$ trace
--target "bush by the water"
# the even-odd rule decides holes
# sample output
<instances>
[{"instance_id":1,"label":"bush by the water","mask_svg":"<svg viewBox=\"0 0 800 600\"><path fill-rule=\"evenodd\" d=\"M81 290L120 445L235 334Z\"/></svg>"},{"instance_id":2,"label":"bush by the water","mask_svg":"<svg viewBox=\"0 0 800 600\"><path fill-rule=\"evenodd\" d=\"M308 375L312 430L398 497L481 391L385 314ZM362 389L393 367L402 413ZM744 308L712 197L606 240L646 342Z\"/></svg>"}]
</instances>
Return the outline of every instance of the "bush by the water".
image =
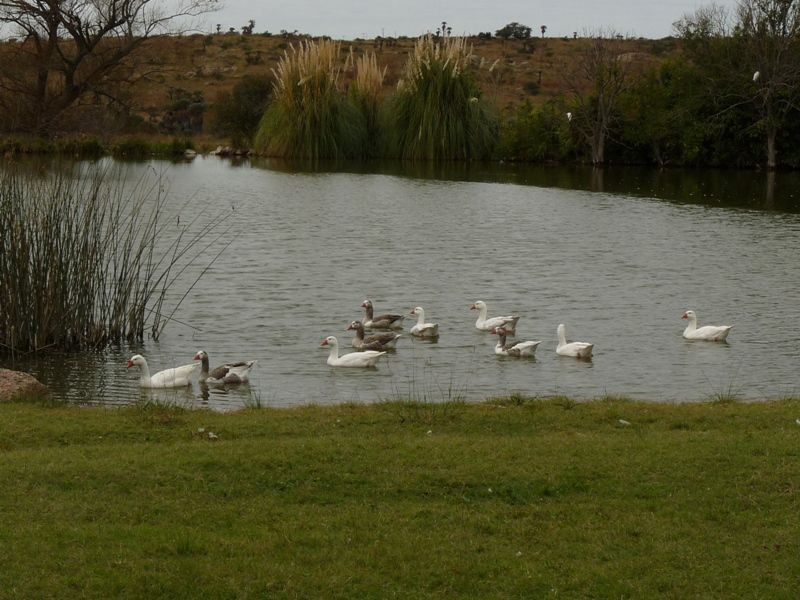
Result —
<instances>
[{"instance_id":1,"label":"bush by the water","mask_svg":"<svg viewBox=\"0 0 800 600\"><path fill-rule=\"evenodd\" d=\"M404 75L390 104L389 129L394 155L407 159L450 160L486 159L490 157L498 138L498 127L470 71L471 51L464 38L446 37L440 40L428 35L419 39L406 65Z\"/></svg>"},{"instance_id":2,"label":"bush by the water","mask_svg":"<svg viewBox=\"0 0 800 600\"><path fill-rule=\"evenodd\" d=\"M215 134L230 137L232 143L236 148L249 147L255 132L268 104L272 88L272 79L266 76L258 75L248 75L235 85L231 93L221 93L218 97L212 111L212 130Z\"/></svg>"},{"instance_id":3,"label":"bush by the water","mask_svg":"<svg viewBox=\"0 0 800 600\"><path fill-rule=\"evenodd\" d=\"M310 159L359 157L363 152L366 130L362 115L352 102L342 91L341 83L340 44L325 39L317 41L304 41L285 52L274 72L275 79L272 100L259 125L254 144L257 150L269 156Z\"/></svg>"}]
</instances>

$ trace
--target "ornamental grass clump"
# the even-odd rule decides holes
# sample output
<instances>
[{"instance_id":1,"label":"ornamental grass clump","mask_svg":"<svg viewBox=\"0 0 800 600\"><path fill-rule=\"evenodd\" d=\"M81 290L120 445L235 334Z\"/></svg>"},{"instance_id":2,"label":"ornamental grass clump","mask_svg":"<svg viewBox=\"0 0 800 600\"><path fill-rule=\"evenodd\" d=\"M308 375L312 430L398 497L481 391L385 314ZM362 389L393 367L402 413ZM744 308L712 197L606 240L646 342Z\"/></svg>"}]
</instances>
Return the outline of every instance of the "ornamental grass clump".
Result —
<instances>
[{"instance_id":1,"label":"ornamental grass clump","mask_svg":"<svg viewBox=\"0 0 800 600\"><path fill-rule=\"evenodd\" d=\"M362 116L365 129L365 144L364 155L371 157L378 156L382 150L381 101L381 93L386 73L386 67L380 68L374 53L367 53L355 59L351 50L349 62L355 69L355 75L348 91L351 100Z\"/></svg>"},{"instance_id":2,"label":"ornamental grass clump","mask_svg":"<svg viewBox=\"0 0 800 600\"><path fill-rule=\"evenodd\" d=\"M482 99L480 91L471 73L472 53L464 38L444 37L440 42L430 34L419 39L405 67L405 71L391 105L389 118L393 152L403 159L442 160L464 160L489 158L498 138L498 126L487 105Z\"/></svg>"},{"instance_id":3,"label":"ornamental grass clump","mask_svg":"<svg viewBox=\"0 0 800 600\"><path fill-rule=\"evenodd\" d=\"M256 150L269 156L310 159L359 157L363 151L365 131L363 120L360 113L341 90L340 45L331 40L301 42L298 47L291 46L274 69L273 98L260 123L255 139Z\"/></svg>"},{"instance_id":4,"label":"ornamental grass clump","mask_svg":"<svg viewBox=\"0 0 800 600\"><path fill-rule=\"evenodd\" d=\"M44 349L73 350L98 349L111 342L142 341L147 330L156 339L184 296L169 294L177 281L185 281L186 271L221 235L212 235L219 221L193 228L193 222L175 227L173 219L164 219L165 199L158 181L148 187L142 184L135 190L105 183L102 171L75 180L64 173L37 179L12 171L0 170L0 354L28 353ZM191 289L205 269L186 285ZM165 300L174 305L168 313Z\"/></svg>"}]
</instances>

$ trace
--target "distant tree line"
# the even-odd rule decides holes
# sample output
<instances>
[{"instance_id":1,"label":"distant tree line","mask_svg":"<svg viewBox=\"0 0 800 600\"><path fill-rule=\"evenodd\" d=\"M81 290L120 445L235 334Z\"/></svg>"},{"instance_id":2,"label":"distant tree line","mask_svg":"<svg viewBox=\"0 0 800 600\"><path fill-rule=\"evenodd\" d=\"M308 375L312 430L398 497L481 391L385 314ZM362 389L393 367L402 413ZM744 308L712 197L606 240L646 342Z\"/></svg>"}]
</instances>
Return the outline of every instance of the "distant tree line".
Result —
<instances>
[{"instance_id":1,"label":"distant tree line","mask_svg":"<svg viewBox=\"0 0 800 600\"><path fill-rule=\"evenodd\" d=\"M800 0L741 0L733 11L711 4L675 22L675 37L660 42L673 46L668 58L645 61L630 52L630 46L615 30L586 32L568 61L555 67L565 93L537 105L527 102L499 116L482 95L481 78L469 48L451 38L452 27L444 20L424 44L418 46L396 92L388 97L382 89L385 73L373 59L339 64L339 47L293 49L288 58L310 60L306 65L279 64L278 76L248 76L215 100L210 120L202 119L207 106L201 97L183 96L172 102L168 124L174 132L193 132L209 127L217 135L230 137L236 146L258 145L262 151L304 156L400 156L421 159L501 158L514 160L672 165L800 167L800 114ZM65 122L65 115L86 110L86 105L124 106L135 80L135 50L144 39L181 15L199 14L213 9L214 0L187 0L180 10L156 17L148 9L152 0L108 0L121 11L114 18L88 4L49 3L39 19L32 0L0 0L0 21L14 26L27 36L21 43L6 45L0 84L0 129L47 135ZM514 21L492 33L484 32L477 37L521 41L531 52L536 42L529 26ZM491 85L501 81L494 64L481 77ZM282 127L292 126L303 141L298 145ZM523 86L529 94L539 93L540 80ZM313 105L318 121L304 119ZM249 21L242 31L251 35L255 22ZM324 97L311 97L311 89L324 90ZM544 37L547 26L538 27Z\"/></svg>"},{"instance_id":2,"label":"distant tree line","mask_svg":"<svg viewBox=\"0 0 800 600\"><path fill-rule=\"evenodd\" d=\"M729 166L800 167L800 78L800 2L796 0L742 0L732 12L715 5L699 9L674 24L682 51L651 68L637 72L620 47L618 36L611 31L591 38L574 62L562 69L568 95L534 108L529 102L519 107L511 118L504 120L500 156L526 161L582 161L602 164L611 162L666 165Z\"/></svg>"}]
</instances>

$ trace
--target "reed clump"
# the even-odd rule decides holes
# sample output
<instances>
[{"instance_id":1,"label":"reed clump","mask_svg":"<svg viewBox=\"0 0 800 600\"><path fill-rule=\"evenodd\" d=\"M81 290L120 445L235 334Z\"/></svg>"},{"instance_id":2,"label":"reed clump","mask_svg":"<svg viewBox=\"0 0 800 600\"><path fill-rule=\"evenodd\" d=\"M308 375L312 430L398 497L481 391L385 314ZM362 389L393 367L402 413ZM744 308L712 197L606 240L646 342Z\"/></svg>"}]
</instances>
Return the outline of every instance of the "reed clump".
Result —
<instances>
[{"instance_id":1,"label":"reed clump","mask_svg":"<svg viewBox=\"0 0 800 600\"><path fill-rule=\"evenodd\" d=\"M365 129L365 142L364 155L371 157L380 156L383 150L383 128L381 120L382 104L382 89L387 69L386 67L380 68L375 54L371 52L355 58L351 48L349 63L354 69L354 77L348 91L349 97L362 116Z\"/></svg>"},{"instance_id":2,"label":"reed clump","mask_svg":"<svg viewBox=\"0 0 800 600\"><path fill-rule=\"evenodd\" d=\"M111 342L143 340L147 330L156 339L170 316L164 311L168 293L185 270L200 254L199 246L217 224L202 227L194 234L188 234L191 224L175 229L166 227L163 217L165 197L158 182L126 190L120 185L106 184L104 171L97 171L85 177L73 178L63 173L36 178L11 170L0 171L0 354L27 353L49 348L69 351L100 348Z\"/></svg>"},{"instance_id":3,"label":"reed clump","mask_svg":"<svg viewBox=\"0 0 800 600\"><path fill-rule=\"evenodd\" d=\"M255 138L255 148L266 155L288 158L314 159L359 157L363 153L365 130L363 118L352 102L343 92L341 83L343 66L340 60L340 44L329 40L310 41L302 42L286 51L274 71L273 98L260 123Z\"/></svg>"},{"instance_id":4,"label":"reed clump","mask_svg":"<svg viewBox=\"0 0 800 600\"><path fill-rule=\"evenodd\" d=\"M389 117L393 151L400 158L419 160L464 160L489 158L498 138L498 126L486 103L482 100L480 90L471 72L473 54L465 38L446 36L440 40L430 34L419 39L405 67L404 73L391 103Z\"/></svg>"}]
</instances>

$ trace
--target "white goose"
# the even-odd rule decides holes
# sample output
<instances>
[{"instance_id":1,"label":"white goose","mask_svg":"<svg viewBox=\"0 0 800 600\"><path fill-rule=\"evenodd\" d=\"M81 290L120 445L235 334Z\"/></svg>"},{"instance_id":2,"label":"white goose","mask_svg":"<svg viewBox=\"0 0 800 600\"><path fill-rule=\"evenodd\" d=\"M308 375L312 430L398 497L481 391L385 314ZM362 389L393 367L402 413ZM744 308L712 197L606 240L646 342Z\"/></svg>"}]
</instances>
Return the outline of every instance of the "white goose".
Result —
<instances>
[{"instance_id":1,"label":"white goose","mask_svg":"<svg viewBox=\"0 0 800 600\"><path fill-rule=\"evenodd\" d=\"M140 386L144 388L166 388L183 387L191 384L190 378L200 367L200 363L195 363L165 370L156 373L151 376L148 365L144 357L138 354L131 357L127 362L127 369L137 365L140 370Z\"/></svg>"},{"instance_id":2,"label":"white goose","mask_svg":"<svg viewBox=\"0 0 800 600\"><path fill-rule=\"evenodd\" d=\"M439 334L438 331L438 324L425 322L425 316L424 309L418 306L410 311L410 314L417 316L417 322L410 330L410 335L423 338L437 338Z\"/></svg>"},{"instance_id":3,"label":"white goose","mask_svg":"<svg viewBox=\"0 0 800 600\"><path fill-rule=\"evenodd\" d=\"M245 361L234 363L227 363L217 367L209 372L209 361L208 354L203 350L199 350L194 357L195 361L201 361L201 367L200 376L201 380L211 384L232 384L247 383L249 380L249 371L255 365L257 361Z\"/></svg>"},{"instance_id":4,"label":"white goose","mask_svg":"<svg viewBox=\"0 0 800 600\"><path fill-rule=\"evenodd\" d=\"M687 310L681 318L689 321L686 328L683 333L683 338L691 340L700 340L724 342L733 326L710 326L697 327L697 314L692 310Z\"/></svg>"},{"instance_id":5,"label":"white goose","mask_svg":"<svg viewBox=\"0 0 800 600\"><path fill-rule=\"evenodd\" d=\"M374 367L377 362L386 352L369 350L358 352L353 352L339 356L338 349L338 342L337 338L333 336L329 336L322 341L320 346L328 346L330 350L327 362L328 365L336 367Z\"/></svg>"},{"instance_id":6,"label":"white goose","mask_svg":"<svg viewBox=\"0 0 800 600\"><path fill-rule=\"evenodd\" d=\"M559 324L557 328L558 340L556 351L557 355L574 357L582 359L588 359L592 357L593 348L593 344L584 342L576 342L566 343L565 324Z\"/></svg>"},{"instance_id":7,"label":"white goose","mask_svg":"<svg viewBox=\"0 0 800 600\"><path fill-rule=\"evenodd\" d=\"M505 328L500 327L491 329L491 333L498 335L498 341L495 347L495 354L505 356L518 357L518 358L534 356L536 350L541 341L528 341L506 344L506 339L508 332Z\"/></svg>"},{"instance_id":8,"label":"white goose","mask_svg":"<svg viewBox=\"0 0 800 600\"><path fill-rule=\"evenodd\" d=\"M488 309L486 303L479 300L474 303L470 306L470 310L478 310L479 314L475 324L476 328L483 331L490 331L494 328L503 327L510 333L514 332L518 321L520 317L515 315L507 316L502 316L487 318Z\"/></svg>"}]
</instances>

